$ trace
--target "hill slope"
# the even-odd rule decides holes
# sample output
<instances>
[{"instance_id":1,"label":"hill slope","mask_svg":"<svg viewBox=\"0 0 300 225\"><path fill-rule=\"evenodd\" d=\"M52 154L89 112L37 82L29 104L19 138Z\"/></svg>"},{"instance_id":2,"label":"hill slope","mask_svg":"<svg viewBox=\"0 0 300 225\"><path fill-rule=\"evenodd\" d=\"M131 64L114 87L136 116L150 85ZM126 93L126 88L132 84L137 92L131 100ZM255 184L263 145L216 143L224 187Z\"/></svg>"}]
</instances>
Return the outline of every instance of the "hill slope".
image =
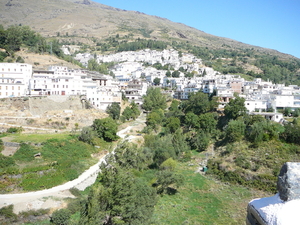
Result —
<instances>
[{"instance_id":1,"label":"hill slope","mask_svg":"<svg viewBox=\"0 0 300 225\"><path fill-rule=\"evenodd\" d=\"M6 26L13 25L27 25L36 31L47 37L60 35L89 37L106 38L110 36L119 34L120 36L131 35L137 37L149 38L159 40L171 40L188 42L199 46L220 49L252 49L284 58L293 58L293 56L288 55L272 50L249 45L226 38L217 37L191 27L162 18L154 16L150 16L139 12L123 10L104 5L87 0L44 0L40 1L30 0L5 0L0 3L0 23Z\"/></svg>"}]
</instances>

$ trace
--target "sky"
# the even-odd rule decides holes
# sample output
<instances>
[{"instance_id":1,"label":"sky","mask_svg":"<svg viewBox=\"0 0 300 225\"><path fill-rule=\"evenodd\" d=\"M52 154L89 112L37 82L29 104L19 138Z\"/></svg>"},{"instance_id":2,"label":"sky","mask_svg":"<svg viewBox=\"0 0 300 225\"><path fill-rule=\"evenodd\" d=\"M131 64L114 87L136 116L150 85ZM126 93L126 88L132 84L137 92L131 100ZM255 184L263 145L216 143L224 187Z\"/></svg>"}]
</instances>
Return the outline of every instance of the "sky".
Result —
<instances>
[{"instance_id":1,"label":"sky","mask_svg":"<svg viewBox=\"0 0 300 225\"><path fill-rule=\"evenodd\" d=\"M300 0L146 0L92 0L95 2L121 9L127 10L138 11L150 15L158 16L176 22L182 23L213 35L233 39L248 44L272 49L295 56L300 58Z\"/></svg>"}]
</instances>

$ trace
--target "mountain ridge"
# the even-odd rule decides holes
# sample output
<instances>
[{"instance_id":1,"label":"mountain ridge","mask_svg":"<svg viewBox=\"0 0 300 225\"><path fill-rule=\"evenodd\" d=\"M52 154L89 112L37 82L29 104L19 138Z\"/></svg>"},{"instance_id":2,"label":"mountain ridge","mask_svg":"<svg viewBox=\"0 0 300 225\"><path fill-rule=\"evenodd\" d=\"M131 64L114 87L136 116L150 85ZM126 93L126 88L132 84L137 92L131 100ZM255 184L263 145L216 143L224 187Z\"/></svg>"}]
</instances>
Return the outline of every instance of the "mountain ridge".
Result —
<instances>
[{"instance_id":1,"label":"mountain ridge","mask_svg":"<svg viewBox=\"0 0 300 225\"><path fill-rule=\"evenodd\" d=\"M0 3L0 23L5 26L16 25L26 25L31 27L32 29L46 37L54 37L61 33L70 36L93 37L103 39L118 34L122 36L128 35L132 35L136 38L146 38L158 40L171 40L187 42L194 45L211 48L220 48L243 49L251 48L271 54L278 55L283 58L297 58L297 57L271 49L261 47L243 43L229 38L212 35L205 32L184 24L171 21L171 20L153 15L148 15L144 13L136 11L130 11L116 8L88 0L43 0L39 1L27 0L8 0Z\"/></svg>"}]
</instances>

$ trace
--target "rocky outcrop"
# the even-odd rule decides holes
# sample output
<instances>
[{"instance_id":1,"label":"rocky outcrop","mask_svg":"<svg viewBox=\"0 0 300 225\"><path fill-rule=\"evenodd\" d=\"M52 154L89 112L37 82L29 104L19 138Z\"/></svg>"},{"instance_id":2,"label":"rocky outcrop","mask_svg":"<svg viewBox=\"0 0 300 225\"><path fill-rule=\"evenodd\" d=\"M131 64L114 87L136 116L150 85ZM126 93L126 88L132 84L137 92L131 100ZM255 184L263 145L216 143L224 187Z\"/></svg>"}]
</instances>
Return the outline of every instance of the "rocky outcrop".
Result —
<instances>
[{"instance_id":1,"label":"rocky outcrop","mask_svg":"<svg viewBox=\"0 0 300 225\"><path fill-rule=\"evenodd\" d=\"M283 201L288 201L296 199L300 199L300 163L294 163L288 162L283 165L283 166L278 177L277 185L277 189L280 197Z\"/></svg>"},{"instance_id":2,"label":"rocky outcrop","mask_svg":"<svg viewBox=\"0 0 300 225\"><path fill-rule=\"evenodd\" d=\"M278 177L277 185L277 189L278 193L274 196L252 200L248 205L247 212L246 225L288 225L299 224L300 219L300 215L298 212L300 205L300 163L296 162L286 162L282 167Z\"/></svg>"}]
</instances>

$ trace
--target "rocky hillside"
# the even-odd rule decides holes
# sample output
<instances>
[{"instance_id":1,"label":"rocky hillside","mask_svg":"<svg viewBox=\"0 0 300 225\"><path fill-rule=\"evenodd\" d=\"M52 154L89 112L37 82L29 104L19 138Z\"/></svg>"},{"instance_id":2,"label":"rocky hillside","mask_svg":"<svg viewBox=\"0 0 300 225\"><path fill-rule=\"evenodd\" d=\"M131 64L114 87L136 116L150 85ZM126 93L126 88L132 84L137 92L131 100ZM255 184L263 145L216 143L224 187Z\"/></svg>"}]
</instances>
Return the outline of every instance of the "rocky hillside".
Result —
<instances>
[{"instance_id":1,"label":"rocky hillside","mask_svg":"<svg viewBox=\"0 0 300 225\"><path fill-rule=\"evenodd\" d=\"M40 132L70 131L75 128L75 124L78 123L78 129L92 124L95 119L103 118L107 116L105 112L94 109L85 109L84 104L78 96L47 96L43 97L13 98L2 99L0 106L0 131L6 131L7 128L17 126L22 126L25 130L25 132L31 132L37 130Z\"/></svg>"},{"instance_id":2,"label":"rocky hillside","mask_svg":"<svg viewBox=\"0 0 300 225\"><path fill-rule=\"evenodd\" d=\"M87 0L45 0L41 1L29 0L4 0L0 2L0 23L5 26L14 25L28 25L33 29L46 37L57 36L87 37L106 38L115 35L146 38L158 40L179 41L188 42L199 46L220 49L247 49L252 48L266 53L279 55L282 57L292 57L273 50L261 48L241 43L227 38L223 38L211 35L183 24L173 22L167 19L148 15L139 12L123 10L104 5Z\"/></svg>"}]
</instances>

